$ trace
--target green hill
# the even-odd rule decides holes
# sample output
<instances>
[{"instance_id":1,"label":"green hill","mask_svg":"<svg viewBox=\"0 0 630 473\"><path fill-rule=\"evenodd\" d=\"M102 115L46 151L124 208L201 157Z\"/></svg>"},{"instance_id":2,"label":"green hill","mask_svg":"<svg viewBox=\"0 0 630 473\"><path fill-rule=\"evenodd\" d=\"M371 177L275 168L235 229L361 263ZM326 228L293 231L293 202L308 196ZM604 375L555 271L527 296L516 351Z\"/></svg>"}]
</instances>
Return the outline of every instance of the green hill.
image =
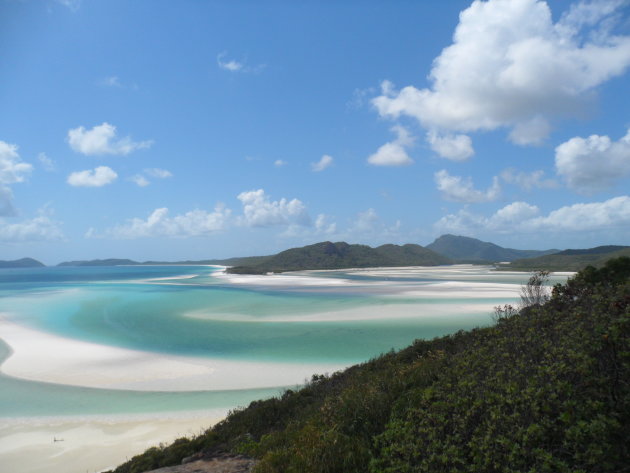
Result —
<instances>
[{"instance_id":1,"label":"green hill","mask_svg":"<svg viewBox=\"0 0 630 473\"><path fill-rule=\"evenodd\" d=\"M582 269L589 265L596 267L600 267L604 265L606 261L612 258L624 256L630 256L630 247L616 246L602 246L590 249L572 250L566 250L559 253L533 258L515 260L508 265L502 265L497 269L507 270L530 271L546 270L551 271L577 271Z\"/></svg>"},{"instance_id":2,"label":"green hill","mask_svg":"<svg viewBox=\"0 0 630 473\"><path fill-rule=\"evenodd\" d=\"M44 267L44 264L32 258L21 258L23 259L13 260L8 261L6 260L0 260L0 268L25 268L40 267Z\"/></svg>"},{"instance_id":3,"label":"green hill","mask_svg":"<svg viewBox=\"0 0 630 473\"><path fill-rule=\"evenodd\" d=\"M512 261L516 259L535 257L558 252L558 250L521 250L501 247L495 244L468 237L447 234L439 237L432 243L425 247L429 249L454 260L469 262L501 262Z\"/></svg>"},{"instance_id":4,"label":"green hill","mask_svg":"<svg viewBox=\"0 0 630 473\"><path fill-rule=\"evenodd\" d=\"M318 473L549 472L616 473L629 470L630 446L628 431L630 418L630 257L608 261L602 269L588 268L562 286L556 286L548 303L524 308L513 316L506 310L494 326L454 334L429 341L419 340L409 347L329 376L314 376L310 383L298 391L287 390L281 397L250 403L249 407L233 411L223 422L192 439L181 438L168 447L155 447L115 469L115 473L138 473L163 466L179 464L183 458L198 452L199 457L216 457L220 452L242 453L258 459L255 473Z\"/></svg>"},{"instance_id":5,"label":"green hill","mask_svg":"<svg viewBox=\"0 0 630 473\"><path fill-rule=\"evenodd\" d=\"M261 274L269 272L278 272L302 270L354 268L373 267L411 266L449 264L450 260L418 245L408 244L403 246L393 245L384 245L377 248L372 248L366 245L349 244L344 242L322 242L316 244L290 249L269 257L256 264L229 268L227 272L249 274Z\"/></svg>"}]
</instances>

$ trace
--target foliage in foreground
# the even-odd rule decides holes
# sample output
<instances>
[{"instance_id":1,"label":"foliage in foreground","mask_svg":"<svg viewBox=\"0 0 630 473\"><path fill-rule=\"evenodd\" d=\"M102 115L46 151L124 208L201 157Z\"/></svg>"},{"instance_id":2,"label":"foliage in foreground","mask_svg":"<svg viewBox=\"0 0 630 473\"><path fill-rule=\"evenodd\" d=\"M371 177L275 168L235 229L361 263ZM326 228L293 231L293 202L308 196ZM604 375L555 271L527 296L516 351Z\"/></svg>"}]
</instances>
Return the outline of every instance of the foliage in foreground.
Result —
<instances>
[{"instance_id":1,"label":"foliage in foreground","mask_svg":"<svg viewBox=\"0 0 630 473\"><path fill-rule=\"evenodd\" d=\"M475 472L629 472L630 458L628 428L630 424L630 258L618 258L600 269L588 268L562 286L556 286L548 302L504 314L495 326L425 341L417 340L412 346L328 377L317 376L301 391L288 391L280 398L254 402L247 408L231 413L226 420L195 439L181 439L168 447L152 449L116 469L116 473L135 473L178 462L195 451L220 449L259 457L256 473L305 472L338 473Z\"/></svg>"}]
</instances>

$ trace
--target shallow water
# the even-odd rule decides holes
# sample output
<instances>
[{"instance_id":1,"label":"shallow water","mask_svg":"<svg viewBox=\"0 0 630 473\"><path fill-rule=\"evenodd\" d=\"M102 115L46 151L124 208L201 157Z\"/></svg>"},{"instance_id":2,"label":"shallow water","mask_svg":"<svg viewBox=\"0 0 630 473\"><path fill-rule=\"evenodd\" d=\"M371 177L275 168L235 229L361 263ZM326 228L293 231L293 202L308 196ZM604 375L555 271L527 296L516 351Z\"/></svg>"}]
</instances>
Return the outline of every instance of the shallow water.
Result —
<instances>
[{"instance_id":1,"label":"shallow water","mask_svg":"<svg viewBox=\"0 0 630 473\"><path fill-rule=\"evenodd\" d=\"M317 272L299 273L285 284L273 285L258 282L234 284L231 280L213 276L217 268L203 266L156 266L152 267L77 267L0 270L0 310L10 321L43 331L79 340L149 352L244 361L353 364L408 345L416 338L429 338L490 323L493 305L517 302L519 285L527 280L528 274L498 273L482 267L462 267ZM139 413L231 407L245 404L251 400L276 394L278 388L207 392L141 392L83 388L21 380L0 374L0 417L93 414ZM323 282L306 286L299 281L320 277ZM2 344L0 350L3 359L8 354L6 345ZM327 279L343 280L343 284L326 284ZM453 287L445 283L462 283Z\"/></svg>"}]
</instances>

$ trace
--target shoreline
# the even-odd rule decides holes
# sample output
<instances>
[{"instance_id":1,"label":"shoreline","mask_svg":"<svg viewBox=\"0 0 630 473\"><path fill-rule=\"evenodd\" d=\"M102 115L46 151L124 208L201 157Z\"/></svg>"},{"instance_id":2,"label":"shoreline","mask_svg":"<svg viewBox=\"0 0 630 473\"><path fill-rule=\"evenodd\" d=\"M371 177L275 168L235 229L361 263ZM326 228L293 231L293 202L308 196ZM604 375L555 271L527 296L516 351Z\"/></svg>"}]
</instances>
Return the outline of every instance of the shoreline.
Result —
<instances>
[{"instance_id":1,"label":"shoreline","mask_svg":"<svg viewBox=\"0 0 630 473\"><path fill-rule=\"evenodd\" d=\"M333 372L345 368L348 364L316 364L240 361L188 357L154 353L96 344L63 337L28 328L0 317L0 334L12 352L2 363L0 370L5 375L20 379L83 387L139 391L160 391L171 392L239 390L269 388L301 384L314 373Z\"/></svg>"}]
</instances>

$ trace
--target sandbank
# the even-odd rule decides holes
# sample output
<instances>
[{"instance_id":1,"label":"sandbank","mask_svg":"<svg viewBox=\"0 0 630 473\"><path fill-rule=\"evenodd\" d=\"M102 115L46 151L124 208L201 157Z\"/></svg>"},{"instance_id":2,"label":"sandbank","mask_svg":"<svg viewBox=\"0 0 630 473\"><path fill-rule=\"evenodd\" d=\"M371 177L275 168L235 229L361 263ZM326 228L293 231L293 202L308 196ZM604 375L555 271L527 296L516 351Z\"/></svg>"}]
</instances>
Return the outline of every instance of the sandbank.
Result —
<instances>
[{"instance_id":1,"label":"sandbank","mask_svg":"<svg viewBox=\"0 0 630 473\"><path fill-rule=\"evenodd\" d=\"M23 379L86 387L143 391L205 391L261 388L301 384L315 373L331 373L347 367L340 364L318 364L241 361L177 356L126 349L81 341L43 332L0 318L0 331L2 338L11 348L13 354L1 365L0 370L7 375Z\"/></svg>"},{"instance_id":2,"label":"sandbank","mask_svg":"<svg viewBox=\"0 0 630 473\"><path fill-rule=\"evenodd\" d=\"M94 473L110 469L153 446L157 446L161 443L168 444L178 438L194 436L201 433L223 418L228 412L205 412L179 413L177 418L138 418L128 419L115 417L108 419L96 417L92 418L40 419L4 419L0 429L0 464L4 472L35 473Z\"/></svg>"}]
</instances>

